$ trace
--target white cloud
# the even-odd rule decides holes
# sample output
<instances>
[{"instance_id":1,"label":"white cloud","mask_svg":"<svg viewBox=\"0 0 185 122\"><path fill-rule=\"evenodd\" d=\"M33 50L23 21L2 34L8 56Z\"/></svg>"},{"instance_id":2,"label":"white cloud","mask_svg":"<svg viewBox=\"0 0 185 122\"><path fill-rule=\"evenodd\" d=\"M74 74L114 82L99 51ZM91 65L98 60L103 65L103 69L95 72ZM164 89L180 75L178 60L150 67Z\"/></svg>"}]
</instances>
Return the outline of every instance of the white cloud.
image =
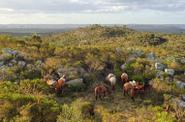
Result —
<instances>
[{"instance_id":1,"label":"white cloud","mask_svg":"<svg viewBox=\"0 0 185 122\"><path fill-rule=\"evenodd\" d=\"M0 13L9 12L14 12L14 9L8 8L0 8Z\"/></svg>"},{"instance_id":2,"label":"white cloud","mask_svg":"<svg viewBox=\"0 0 185 122\"><path fill-rule=\"evenodd\" d=\"M88 12L95 13L100 12L104 13L117 12L124 12L125 10L129 11L142 10L148 10L163 11L167 12L176 11L185 11L185 1L183 0L67 0L18 0L1 0L0 3L0 8L6 8L16 11L14 12L29 13L37 13L41 12L46 13L79 13Z\"/></svg>"}]
</instances>

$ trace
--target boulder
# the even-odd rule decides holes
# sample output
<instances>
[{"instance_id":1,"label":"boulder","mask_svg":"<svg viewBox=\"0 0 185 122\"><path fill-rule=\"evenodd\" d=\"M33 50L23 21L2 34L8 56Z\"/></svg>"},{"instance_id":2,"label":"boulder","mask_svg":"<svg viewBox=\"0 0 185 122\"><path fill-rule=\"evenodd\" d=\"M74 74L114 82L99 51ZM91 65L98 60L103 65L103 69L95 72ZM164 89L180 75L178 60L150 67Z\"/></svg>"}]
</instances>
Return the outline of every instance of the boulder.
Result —
<instances>
[{"instance_id":1,"label":"boulder","mask_svg":"<svg viewBox=\"0 0 185 122\"><path fill-rule=\"evenodd\" d=\"M176 85L177 87L183 89L181 88L185 88L185 83L181 81L176 81Z\"/></svg>"},{"instance_id":2,"label":"boulder","mask_svg":"<svg viewBox=\"0 0 185 122\"><path fill-rule=\"evenodd\" d=\"M136 50L132 52L132 57L133 57L137 58L142 56L143 54L144 56L144 52L140 50Z\"/></svg>"},{"instance_id":3,"label":"boulder","mask_svg":"<svg viewBox=\"0 0 185 122\"><path fill-rule=\"evenodd\" d=\"M175 74L175 70L173 69L165 69L165 73L171 76L173 76Z\"/></svg>"},{"instance_id":4,"label":"boulder","mask_svg":"<svg viewBox=\"0 0 185 122\"><path fill-rule=\"evenodd\" d=\"M66 84L71 85L75 85L73 86L77 85L81 85L84 84L83 81L83 79L82 78L78 78L78 79L71 80L66 82Z\"/></svg>"},{"instance_id":5,"label":"boulder","mask_svg":"<svg viewBox=\"0 0 185 122\"><path fill-rule=\"evenodd\" d=\"M24 61L18 61L18 65L21 67L25 67L26 66L26 62Z\"/></svg>"},{"instance_id":6,"label":"boulder","mask_svg":"<svg viewBox=\"0 0 185 122\"><path fill-rule=\"evenodd\" d=\"M124 71L125 71L126 65L127 64L122 64L120 67L121 70Z\"/></svg>"},{"instance_id":7,"label":"boulder","mask_svg":"<svg viewBox=\"0 0 185 122\"><path fill-rule=\"evenodd\" d=\"M9 55L14 56L18 55L18 51L12 49L6 48L4 49L2 49L3 56L4 55Z\"/></svg>"},{"instance_id":8,"label":"boulder","mask_svg":"<svg viewBox=\"0 0 185 122\"><path fill-rule=\"evenodd\" d=\"M0 67L4 65L4 61L0 61Z\"/></svg>"},{"instance_id":9,"label":"boulder","mask_svg":"<svg viewBox=\"0 0 185 122\"><path fill-rule=\"evenodd\" d=\"M11 67L15 64L11 63L8 63L7 66L9 67Z\"/></svg>"},{"instance_id":10,"label":"boulder","mask_svg":"<svg viewBox=\"0 0 185 122\"><path fill-rule=\"evenodd\" d=\"M10 63L15 64L17 64L17 61L14 59L13 58L10 62Z\"/></svg>"},{"instance_id":11,"label":"boulder","mask_svg":"<svg viewBox=\"0 0 185 122\"><path fill-rule=\"evenodd\" d=\"M183 97L181 97L184 102L185 100L185 94L183 95L181 96Z\"/></svg>"},{"instance_id":12,"label":"boulder","mask_svg":"<svg viewBox=\"0 0 185 122\"><path fill-rule=\"evenodd\" d=\"M82 68L80 67L76 68L72 67L59 67L61 68L57 69L57 73L61 76L64 74L66 74L67 78L70 79L74 79L78 77L83 76L83 73L84 75L86 71Z\"/></svg>"},{"instance_id":13,"label":"boulder","mask_svg":"<svg viewBox=\"0 0 185 122\"><path fill-rule=\"evenodd\" d=\"M180 61L180 63L185 64L185 58L181 58Z\"/></svg>"},{"instance_id":14,"label":"boulder","mask_svg":"<svg viewBox=\"0 0 185 122\"><path fill-rule=\"evenodd\" d=\"M178 99L177 102L178 107L185 109L185 101Z\"/></svg>"},{"instance_id":15,"label":"boulder","mask_svg":"<svg viewBox=\"0 0 185 122\"><path fill-rule=\"evenodd\" d=\"M158 70L163 71L165 67L165 65L161 63L157 62L156 64L155 62L155 69Z\"/></svg>"},{"instance_id":16,"label":"boulder","mask_svg":"<svg viewBox=\"0 0 185 122\"><path fill-rule=\"evenodd\" d=\"M148 60L154 61L156 58L155 54L152 52L148 54L146 55L148 56L146 56Z\"/></svg>"},{"instance_id":17,"label":"boulder","mask_svg":"<svg viewBox=\"0 0 185 122\"><path fill-rule=\"evenodd\" d=\"M159 80L164 80L164 72L163 71L159 71L156 73L156 77L159 78L161 79Z\"/></svg>"}]
</instances>

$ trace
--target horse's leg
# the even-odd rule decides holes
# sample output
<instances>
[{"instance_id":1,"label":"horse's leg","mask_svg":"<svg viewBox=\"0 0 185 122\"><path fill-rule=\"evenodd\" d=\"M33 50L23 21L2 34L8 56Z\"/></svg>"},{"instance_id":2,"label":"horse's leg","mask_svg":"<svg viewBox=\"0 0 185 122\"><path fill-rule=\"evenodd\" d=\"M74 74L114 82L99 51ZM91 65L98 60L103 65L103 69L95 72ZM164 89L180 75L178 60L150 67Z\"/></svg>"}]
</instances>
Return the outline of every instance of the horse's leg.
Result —
<instances>
[{"instance_id":1,"label":"horse's leg","mask_svg":"<svg viewBox=\"0 0 185 122\"><path fill-rule=\"evenodd\" d=\"M135 95L135 91L132 87L131 92L131 98L134 102L135 101L134 97Z\"/></svg>"},{"instance_id":2,"label":"horse's leg","mask_svg":"<svg viewBox=\"0 0 185 122\"><path fill-rule=\"evenodd\" d=\"M106 95L106 91L104 91L103 94L104 98Z\"/></svg>"},{"instance_id":3,"label":"horse's leg","mask_svg":"<svg viewBox=\"0 0 185 122\"><path fill-rule=\"evenodd\" d=\"M96 101L98 97L96 94L95 97Z\"/></svg>"},{"instance_id":4,"label":"horse's leg","mask_svg":"<svg viewBox=\"0 0 185 122\"><path fill-rule=\"evenodd\" d=\"M94 94L96 101L98 97L97 95L97 91L95 90Z\"/></svg>"},{"instance_id":5,"label":"horse's leg","mask_svg":"<svg viewBox=\"0 0 185 122\"><path fill-rule=\"evenodd\" d=\"M112 91L115 91L115 85L112 85Z\"/></svg>"},{"instance_id":6,"label":"horse's leg","mask_svg":"<svg viewBox=\"0 0 185 122\"><path fill-rule=\"evenodd\" d=\"M102 100L102 93L100 93L99 96L100 100Z\"/></svg>"},{"instance_id":7,"label":"horse's leg","mask_svg":"<svg viewBox=\"0 0 185 122\"><path fill-rule=\"evenodd\" d=\"M125 92L126 92L124 88L123 89L123 94L125 97Z\"/></svg>"},{"instance_id":8,"label":"horse's leg","mask_svg":"<svg viewBox=\"0 0 185 122\"><path fill-rule=\"evenodd\" d=\"M135 100L133 96L131 98L135 103Z\"/></svg>"}]
</instances>

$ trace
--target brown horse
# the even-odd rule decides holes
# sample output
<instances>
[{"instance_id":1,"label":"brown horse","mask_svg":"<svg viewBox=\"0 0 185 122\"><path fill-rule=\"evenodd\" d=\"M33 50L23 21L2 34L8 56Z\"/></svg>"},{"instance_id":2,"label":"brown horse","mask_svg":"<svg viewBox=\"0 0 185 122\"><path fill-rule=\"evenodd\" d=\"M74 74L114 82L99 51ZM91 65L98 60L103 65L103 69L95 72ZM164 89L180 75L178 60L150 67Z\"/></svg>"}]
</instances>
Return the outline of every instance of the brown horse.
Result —
<instances>
[{"instance_id":1,"label":"brown horse","mask_svg":"<svg viewBox=\"0 0 185 122\"><path fill-rule=\"evenodd\" d=\"M63 92L63 88L65 84L66 80L66 76L64 74L57 82L56 80L55 91L57 94L58 94L62 92Z\"/></svg>"},{"instance_id":2,"label":"brown horse","mask_svg":"<svg viewBox=\"0 0 185 122\"><path fill-rule=\"evenodd\" d=\"M101 98L106 96L107 93L107 95L111 93L111 92L108 86L104 84L100 84L96 86L94 90L94 94L97 101L98 98L103 99Z\"/></svg>"},{"instance_id":3,"label":"brown horse","mask_svg":"<svg viewBox=\"0 0 185 122\"><path fill-rule=\"evenodd\" d=\"M122 83L125 84L127 81L128 83L128 74L126 73L122 73L121 78Z\"/></svg>"},{"instance_id":4,"label":"brown horse","mask_svg":"<svg viewBox=\"0 0 185 122\"><path fill-rule=\"evenodd\" d=\"M136 84L130 83L132 82L128 82L123 85L123 90L124 96L126 92L128 94L130 92L131 99L134 101L136 100L134 98L136 94L140 93L144 93L145 89L144 84L140 84L138 81Z\"/></svg>"}]
</instances>

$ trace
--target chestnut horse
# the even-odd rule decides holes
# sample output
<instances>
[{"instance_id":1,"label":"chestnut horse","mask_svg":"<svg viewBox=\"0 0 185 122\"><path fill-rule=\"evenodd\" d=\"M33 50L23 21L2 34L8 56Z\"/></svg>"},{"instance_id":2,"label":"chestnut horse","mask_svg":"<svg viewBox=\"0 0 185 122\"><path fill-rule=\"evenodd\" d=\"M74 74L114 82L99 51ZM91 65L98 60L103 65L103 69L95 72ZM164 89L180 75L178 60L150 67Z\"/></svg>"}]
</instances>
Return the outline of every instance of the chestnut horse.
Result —
<instances>
[{"instance_id":1,"label":"chestnut horse","mask_svg":"<svg viewBox=\"0 0 185 122\"><path fill-rule=\"evenodd\" d=\"M55 90L55 91L57 94L63 92L63 89L62 89L65 84L66 80L66 76L64 74L60 79L56 81Z\"/></svg>"},{"instance_id":2,"label":"chestnut horse","mask_svg":"<svg viewBox=\"0 0 185 122\"><path fill-rule=\"evenodd\" d=\"M107 93L107 95L111 93L111 91L110 91L108 86L104 84L100 84L96 86L94 90L94 93L96 100L99 98L101 99L106 96Z\"/></svg>"},{"instance_id":3,"label":"chestnut horse","mask_svg":"<svg viewBox=\"0 0 185 122\"><path fill-rule=\"evenodd\" d=\"M136 100L134 98L136 94L140 93L144 93L145 89L145 85L144 84L140 84L138 81L136 84L133 84L132 82L128 82L123 85L123 90L124 96L126 92L128 94L130 92L131 99L134 101Z\"/></svg>"},{"instance_id":4,"label":"chestnut horse","mask_svg":"<svg viewBox=\"0 0 185 122\"><path fill-rule=\"evenodd\" d=\"M128 74L126 73L122 73L121 78L122 83L125 84L127 81L128 83Z\"/></svg>"}]
</instances>

